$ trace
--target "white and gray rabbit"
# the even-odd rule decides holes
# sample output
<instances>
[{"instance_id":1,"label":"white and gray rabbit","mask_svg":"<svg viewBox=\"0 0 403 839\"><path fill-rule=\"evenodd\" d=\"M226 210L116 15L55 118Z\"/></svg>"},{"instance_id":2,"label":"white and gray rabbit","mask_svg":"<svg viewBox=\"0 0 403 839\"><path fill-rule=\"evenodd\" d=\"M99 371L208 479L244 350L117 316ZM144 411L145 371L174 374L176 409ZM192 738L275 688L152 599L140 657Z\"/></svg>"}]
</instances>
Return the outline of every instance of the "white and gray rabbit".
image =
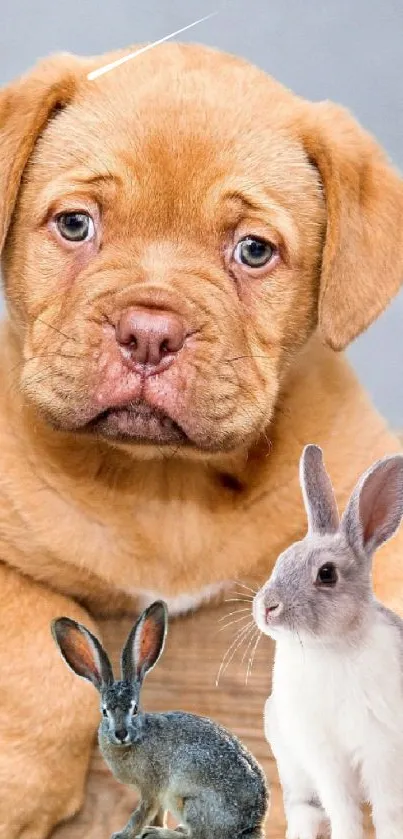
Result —
<instances>
[{"instance_id":1,"label":"white and gray rabbit","mask_svg":"<svg viewBox=\"0 0 403 839\"><path fill-rule=\"evenodd\" d=\"M371 567L374 551L395 534L403 518L403 455L389 456L375 463L361 478L340 521L334 494L319 447L310 444L302 452L300 478L308 520L308 533L303 540L291 546L278 558L271 577L254 598L253 611L257 626L276 641L272 693L265 706L265 732L277 762L288 825L287 839L315 839L330 825L332 839L363 839L361 802L370 802L377 839L403 839L403 621L373 598Z\"/></svg>"},{"instance_id":2,"label":"white and gray rabbit","mask_svg":"<svg viewBox=\"0 0 403 839\"><path fill-rule=\"evenodd\" d=\"M192 839L261 839L264 834L264 825L269 799L265 776L258 763L234 735L209 719L183 712L147 713L142 711L139 704L141 687L145 676L157 662L163 650L167 627L167 611L165 602L156 601L143 612L131 631L123 650L121 660L122 679L114 680L111 664L98 639L83 626L68 618L60 618L52 623L53 636L66 662L74 673L90 681L100 693L102 718L99 730L99 745L104 758L115 777L123 783L133 785L140 793L140 803L122 831L113 835L117 839L132 839L139 835L145 839L178 839L180 833ZM172 830L150 824L161 811L172 813L181 824L180 828Z\"/></svg>"}]
</instances>

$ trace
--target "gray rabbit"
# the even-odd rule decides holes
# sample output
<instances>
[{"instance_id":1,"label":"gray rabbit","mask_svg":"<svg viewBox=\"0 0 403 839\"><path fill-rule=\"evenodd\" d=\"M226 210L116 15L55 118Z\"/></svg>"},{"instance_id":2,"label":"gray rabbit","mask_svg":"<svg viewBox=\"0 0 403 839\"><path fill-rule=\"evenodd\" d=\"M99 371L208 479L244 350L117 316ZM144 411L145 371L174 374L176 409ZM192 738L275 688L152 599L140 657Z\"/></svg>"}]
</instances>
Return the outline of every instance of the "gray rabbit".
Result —
<instances>
[{"instance_id":1,"label":"gray rabbit","mask_svg":"<svg viewBox=\"0 0 403 839\"><path fill-rule=\"evenodd\" d=\"M97 638L83 626L63 616L52 623L53 636L66 662L74 673L90 681L100 691L102 718L99 730L99 746L106 762L118 781L136 787L141 796L140 803L122 831L114 834L114 839L133 839L137 836L147 839L177 839L181 834L193 839L262 839L269 798L264 774L258 763L235 736L209 719L183 712L147 713L139 709L140 692L144 678L157 662L163 650L167 627L167 610L164 602L158 600L144 611L129 634L121 658L122 680L115 681L109 659ZM175 831L150 824L160 811L169 812L182 824Z\"/></svg>"},{"instance_id":2,"label":"gray rabbit","mask_svg":"<svg viewBox=\"0 0 403 839\"><path fill-rule=\"evenodd\" d=\"M288 826L287 839L317 839L324 822L330 821L332 839L364 839L360 802L365 799L371 803L377 839L403 839L403 621L374 598L371 577L372 558L375 551L397 531L403 516L403 455L389 456L377 462L360 478L341 519L319 447L309 444L302 453L300 478L308 519L308 533L304 539L288 548L278 559L270 579L256 595L252 609L259 628L277 641L271 695L265 707L265 731L276 758L283 790Z\"/></svg>"}]
</instances>

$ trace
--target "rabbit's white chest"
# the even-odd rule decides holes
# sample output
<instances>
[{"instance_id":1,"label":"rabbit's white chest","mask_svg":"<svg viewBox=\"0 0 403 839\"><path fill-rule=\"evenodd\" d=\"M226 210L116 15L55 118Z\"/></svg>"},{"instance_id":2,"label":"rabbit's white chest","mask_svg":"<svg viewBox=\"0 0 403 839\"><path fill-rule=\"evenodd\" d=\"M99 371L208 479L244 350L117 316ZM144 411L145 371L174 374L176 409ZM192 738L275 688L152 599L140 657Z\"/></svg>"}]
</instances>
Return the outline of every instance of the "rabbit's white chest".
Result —
<instances>
[{"instance_id":1,"label":"rabbit's white chest","mask_svg":"<svg viewBox=\"0 0 403 839\"><path fill-rule=\"evenodd\" d=\"M298 762L322 762L319 757L333 754L344 755L352 766L358 769L365 765L366 755L377 750L381 753L389 748L391 740L402 741L403 721L403 696L398 631L383 621L373 627L365 644L359 649L330 650L323 647L301 647L300 642L287 639L278 643L273 674L273 693L266 706L265 723L268 740L275 740L278 735L287 743Z\"/></svg>"}]
</instances>

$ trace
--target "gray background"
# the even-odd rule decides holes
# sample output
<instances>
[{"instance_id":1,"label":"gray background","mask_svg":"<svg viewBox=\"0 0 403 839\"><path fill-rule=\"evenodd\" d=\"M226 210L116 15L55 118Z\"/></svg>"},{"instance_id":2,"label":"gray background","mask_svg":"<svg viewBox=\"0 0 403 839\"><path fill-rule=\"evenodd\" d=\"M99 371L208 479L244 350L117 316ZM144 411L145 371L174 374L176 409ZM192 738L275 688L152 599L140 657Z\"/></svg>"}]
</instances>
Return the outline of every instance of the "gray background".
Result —
<instances>
[{"instance_id":1,"label":"gray background","mask_svg":"<svg viewBox=\"0 0 403 839\"><path fill-rule=\"evenodd\" d=\"M202 24L182 37L187 40L195 40L239 54L253 61L298 93L312 99L330 98L349 107L366 127L375 134L398 166L403 167L403 0L229 0L223 3L219 0L69 0L65 3L49 0L0 0L0 84L6 83L47 53L62 50L85 54L100 53L138 41L157 39L222 6L219 16ZM349 355L359 375L378 407L395 427L403 427L403 385L401 371L403 360L403 291L393 304L371 329L352 346Z\"/></svg>"}]
</instances>

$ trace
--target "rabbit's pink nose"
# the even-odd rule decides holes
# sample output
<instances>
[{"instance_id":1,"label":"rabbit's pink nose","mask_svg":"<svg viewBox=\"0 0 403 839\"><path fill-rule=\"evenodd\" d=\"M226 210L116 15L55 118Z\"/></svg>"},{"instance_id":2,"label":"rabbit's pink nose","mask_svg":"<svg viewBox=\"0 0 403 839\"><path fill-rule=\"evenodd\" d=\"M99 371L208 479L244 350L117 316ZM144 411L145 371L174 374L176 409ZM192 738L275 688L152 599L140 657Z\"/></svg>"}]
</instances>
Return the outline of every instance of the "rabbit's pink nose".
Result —
<instances>
[{"instance_id":1,"label":"rabbit's pink nose","mask_svg":"<svg viewBox=\"0 0 403 839\"><path fill-rule=\"evenodd\" d=\"M265 606L265 618L267 623L269 623L280 615L283 609L282 603L278 602L274 602Z\"/></svg>"}]
</instances>

